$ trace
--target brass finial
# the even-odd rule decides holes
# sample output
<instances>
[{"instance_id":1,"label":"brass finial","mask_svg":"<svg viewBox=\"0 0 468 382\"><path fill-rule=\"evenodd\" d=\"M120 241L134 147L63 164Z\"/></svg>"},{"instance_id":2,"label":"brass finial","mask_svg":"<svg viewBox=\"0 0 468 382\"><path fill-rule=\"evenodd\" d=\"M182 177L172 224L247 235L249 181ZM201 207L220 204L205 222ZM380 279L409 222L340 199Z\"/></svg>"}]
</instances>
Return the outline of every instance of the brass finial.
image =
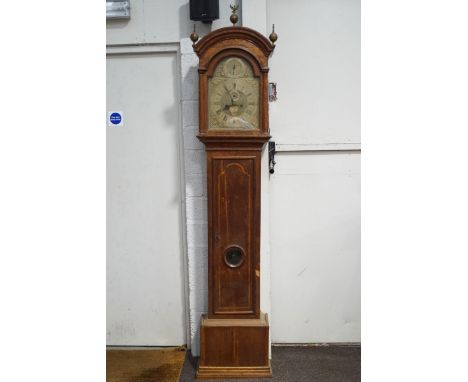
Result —
<instances>
[{"instance_id":1,"label":"brass finial","mask_svg":"<svg viewBox=\"0 0 468 382\"><path fill-rule=\"evenodd\" d=\"M199 37L199 36L196 32L195 27L196 29L196 25L194 22L194 26L193 31L190 35L190 38L194 44L198 41Z\"/></svg>"},{"instance_id":2,"label":"brass finial","mask_svg":"<svg viewBox=\"0 0 468 382\"><path fill-rule=\"evenodd\" d=\"M234 5L230 5L230 7L232 11L232 13L230 17L230 20L233 24L234 27L236 23L237 23L239 18L237 14L236 13L239 8L239 5L238 4Z\"/></svg>"},{"instance_id":3,"label":"brass finial","mask_svg":"<svg viewBox=\"0 0 468 382\"><path fill-rule=\"evenodd\" d=\"M278 38L278 36L275 32L275 28L273 23L272 28L272 32L269 36L270 41L271 41L274 45Z\"/></svg>"}]
</instances>

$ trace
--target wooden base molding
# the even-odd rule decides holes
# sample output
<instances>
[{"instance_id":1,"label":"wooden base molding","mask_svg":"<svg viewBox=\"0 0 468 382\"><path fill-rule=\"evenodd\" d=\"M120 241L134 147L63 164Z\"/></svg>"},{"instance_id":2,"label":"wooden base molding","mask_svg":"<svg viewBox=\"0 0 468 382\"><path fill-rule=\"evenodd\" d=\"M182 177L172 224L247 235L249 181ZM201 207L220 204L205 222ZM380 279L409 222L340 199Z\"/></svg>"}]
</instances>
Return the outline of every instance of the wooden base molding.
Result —
<instances>
[{"instance_id":1,"label":"wooden base molding","mask_svg":"<svg viewBox=\"0 0 468 382\"><path fill-rule=\"evenodd\" d=\"M269 327L267 314L261 313L259 319L212 319L202 316L200 336L200 357L196 377L198 379L246 378L272 377L272 373L269 358Z\"/></svg>"},{"instance_id":2,"label":"wooden base molding","mask_svg":"<svg viewBox=\"0 0 468 382\"><path fill-rule=\"evenodd\" d=\"M271 378L272 376L271 368L269 365L262 367L221 367L199 366L197 372L196 379L222 379L245 378Z\"/></svg>"}]
</instances>

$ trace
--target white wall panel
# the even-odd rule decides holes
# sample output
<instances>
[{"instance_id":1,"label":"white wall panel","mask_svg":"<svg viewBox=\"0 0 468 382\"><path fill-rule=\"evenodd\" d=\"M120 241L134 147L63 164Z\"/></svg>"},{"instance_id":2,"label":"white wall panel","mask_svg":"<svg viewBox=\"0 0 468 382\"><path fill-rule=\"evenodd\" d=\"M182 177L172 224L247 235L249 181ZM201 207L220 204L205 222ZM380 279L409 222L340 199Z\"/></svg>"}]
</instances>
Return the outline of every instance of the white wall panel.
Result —
<instances>
[{"instance_id":1,"label":"white wall panel","mask_svg":"<svg viewBox=\"0 0 468 382\"><path fill-rule=\"evenodd\" d=\"M268 29L273 22L279 37L276 48L270 62L270 81L278 83L278 101L270 105L270 128L274 141L281 143L329 143L360 142L360 0L269 0L268 5Z\"/></svg>"},{"instance_id":2,"label":"white wall panel","mask_svg":"<svg viewBox=\"0 0 468 382\"><path fill-rule=\"evenodd\" d=\"M186 343L184 310L183 233L181 217L181 195L179 149L179 118L177 57L175 53L148 53L138 54L110 55L107 60L107 110L123 111L124 117L124 127L107 127L107 345L181 345Z\"/></svg>"},{"instance_id":3,"label":"white wall panel","mask_svg":"<svg viewBox=\"0 0 468 382\"><path fill-rule=\"evenodd\" d=\"M360 153L347 152L329 153L317 152L313 153L278 153L275 174L270 177L270 209L272 302L271 333L273 343L360 342Z\"/></svg>"},{"instance_id":4,"label":"white wall panel","mask_svg":"<svg viewBox=\"0 0 468 382\"><path fill-rule=\"evenodd\" d=\"M130 19L118 20L120 19L112 20L107 20L106 25L106 42L108 45L115 44L136 44L145 42L145 31L144 0L130 0L131 10L130 9L131 15Z\"/></svg>"},{"instance_id":5,"label":"white wall panel","mask_svg":"<svg viewBox=\"0 0 468 382\"><path fill-rule=\"evenodd\" d=\"M270 177L270 198L272 325L272 341L283 343L360 342L360 336L360 129L360 0L269 0L267 4L267 22L269 30L274 22L279 38L270 65L270 82L277 82L278 100L270 104L270 126L272 138L283 152L277 154L275 174ZM339 151L350 149L357 151Z\"/></svg>"},{"instance_id":6,"label":"white wall panel","mask_svg":"<svg viewBox=\"0 0 468 382\"><path fill-rule=\"evenodd\" d=\"M189 11L189 0L130 0L131 8L131 16L129 20L111 20L107 21L107 45L117 44L168 43L178 43L183 38L187 38L192 31L194 22L190 20ZM201 22L196 22L197 32L201 37L212 30L222 27L230 25L229 18L231 11L229 5L238 2L237 0L219 0L219 10L220 18L211 24L205 24Z\"/></svg>"}]
</instances>

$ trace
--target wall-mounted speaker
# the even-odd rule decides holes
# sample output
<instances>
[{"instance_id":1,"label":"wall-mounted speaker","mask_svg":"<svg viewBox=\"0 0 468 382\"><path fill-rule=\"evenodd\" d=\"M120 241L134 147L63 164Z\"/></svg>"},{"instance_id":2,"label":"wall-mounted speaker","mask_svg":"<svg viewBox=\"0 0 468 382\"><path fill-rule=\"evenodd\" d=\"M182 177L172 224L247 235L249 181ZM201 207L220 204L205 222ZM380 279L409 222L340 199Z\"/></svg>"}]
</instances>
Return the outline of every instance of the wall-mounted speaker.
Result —
<instances>
[{"instance_id":1,"label":"wall-mounted speaker","mask_svg":"<svg viewBox=\"0 0 468 382\"><path fill-rule=\"evenodd\" d=\"M210 22L214 20L219 19L219 0L190 0L190 19L195 21Z\"/></svg>"}]
</instances>

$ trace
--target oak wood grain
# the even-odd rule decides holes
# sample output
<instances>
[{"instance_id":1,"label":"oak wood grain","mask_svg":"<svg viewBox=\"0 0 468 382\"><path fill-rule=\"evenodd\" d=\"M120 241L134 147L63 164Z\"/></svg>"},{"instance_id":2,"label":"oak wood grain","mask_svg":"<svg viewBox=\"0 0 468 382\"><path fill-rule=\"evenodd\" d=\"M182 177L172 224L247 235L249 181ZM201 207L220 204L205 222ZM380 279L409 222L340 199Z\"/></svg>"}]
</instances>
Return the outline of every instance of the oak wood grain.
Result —
<instances>
[{"instance_id":1,"label":"oak wood grain","mask_svg":"<svg viewBox=\"0 0 468 382\"><path fill-rule=\"evenodd\" d=\"M268 119L268 59L274 47L269 40L254 30L244 27L227 27L211 32L193 46L199 58L199 140L204 143L207 156L208 224L208 314L202 319L200 333L200 358L196 378L224 378L269 377L272 373L268 357L269 349L269 329L268 318L260 310L260 238L261 154L263 146L270 138ZM239 57L250 65L253 73L259 80L259 129L208 129L208 81L215 71L218 64L228 57ZM235 249L240 262L230 263L226 256Z\"/></svg>"}]
</instances>

